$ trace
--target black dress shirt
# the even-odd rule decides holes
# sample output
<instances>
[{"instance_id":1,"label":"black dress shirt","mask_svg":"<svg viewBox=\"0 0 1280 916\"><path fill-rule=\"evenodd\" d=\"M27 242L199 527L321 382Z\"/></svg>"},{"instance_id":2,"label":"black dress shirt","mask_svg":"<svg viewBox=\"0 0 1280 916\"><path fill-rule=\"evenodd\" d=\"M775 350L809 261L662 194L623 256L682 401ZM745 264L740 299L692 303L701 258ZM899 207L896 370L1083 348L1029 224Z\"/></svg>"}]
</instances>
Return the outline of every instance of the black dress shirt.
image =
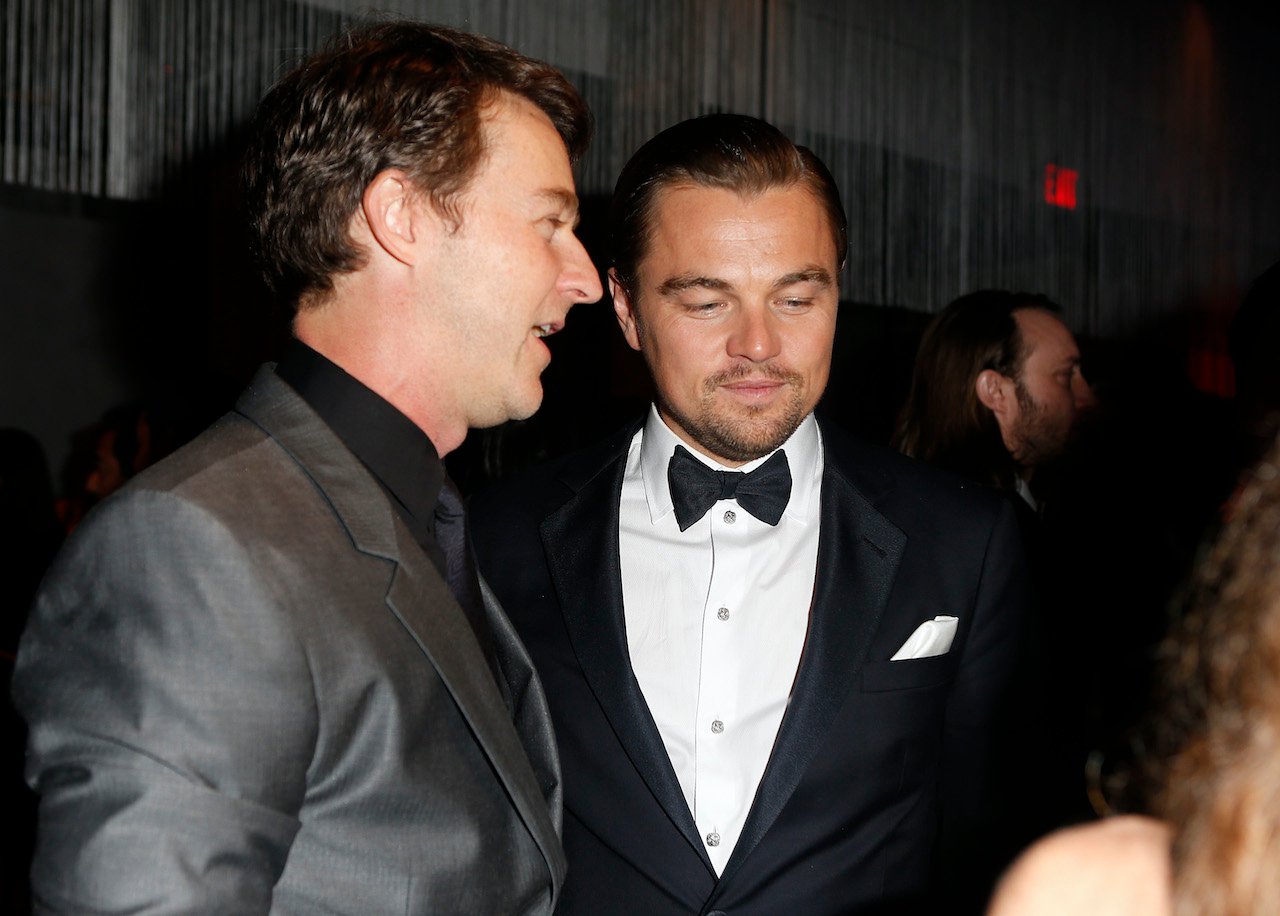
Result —
<instances>
[{"instance_id":1,"label":"black dress shirt","mask_svg":"<svg viewBox=\"0 0 1280 916\"><path fill-rule=\"evenodd\" d=\"M429 436L390 403L315 350L295 339L290 341L276 368L277 375L294 389L371 472L414 537L443 577L447 577L446 558L436 540L434 528L436 505L446 471Z\"/></svg>"}]
</instances>

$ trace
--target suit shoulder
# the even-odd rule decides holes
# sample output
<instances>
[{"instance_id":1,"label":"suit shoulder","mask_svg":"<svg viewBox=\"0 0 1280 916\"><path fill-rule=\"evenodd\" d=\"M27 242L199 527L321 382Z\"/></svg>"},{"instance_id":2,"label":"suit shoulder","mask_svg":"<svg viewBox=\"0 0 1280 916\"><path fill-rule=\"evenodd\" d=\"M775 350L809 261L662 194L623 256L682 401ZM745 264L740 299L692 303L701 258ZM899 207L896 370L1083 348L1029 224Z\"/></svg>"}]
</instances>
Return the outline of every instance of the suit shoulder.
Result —
<instances>
[{"instance_id":1,"label":"suit shoulder","mask_svg":"<svg viewBox=\"0 0 1280 916\"><path fill-rule=\"evenodd\" d=\"M1165 824L1143 817L1123 816L1058 831L1033 845L1019 857L1000 882L989 911L992 916L1050 916L1088 911L1103 916L1110 913L1172 913L1169 897L1170 875L1170 830Z\"/></svg>"},{"instance_id":2,"label":"suit shoulder","mask_svg":"<svg viewBox=\"0 0 1280 916\"><path fill-rule=\"evenodd\" d=\"M495 524L505 524L516 519L531 519L538 521L563 504L592 479L626 457L628 447L637 428L634 424L619 430L602 441L552 460L523 469L507 476L473 495L469 504L469 513L474 529L483 530Z\"/></svg>"},{"instance_id":3,"label":"suit shoulder","mask_svg":"<svg viewBox=\"0 0 1280 916\"><path fill-rule=\"evenodd\" d=\"M570 494L560 481L560 476L568 456L517 471L506 476L472 495L468 502L468 513L473 539L481 539L492 527L504 527L519 519L540 517Z\"/></svg>"},{"instance_id":4,"label":"suit shoulder","mask_svg":"<svg viewBox=\"0 0 1280 916\"><path fill-rule=\"evenodd\" d=\"M327 526L314 524L322 517L332 517L338 523L333 507L303 467L278 442L241 416L230 412L183 447L137 475L90 512L83 525L87 533L107 530L134 517L151 519L151 525L168 518L203 519L247 543L266 539L285 549L308 539L291 520L312 519L311 529L304 534L320 536L331 531ZM293 529L297 538L281 536Z\"/></svg>"},{"instance_id":5,"label":"suit shoulder","mask_svg":"<svg viewBox=\"0 0 1280 916\"><path fill-rule=\"evenodd\" d=\"M179 491L208 474L222 474L238 466L246 466L253 460L248 456L270 440L262 431L237 414L229 412L190 441L165 458L142 471L128 482L122 492L146 490L157 491Z\"/></svg>"},{"instance_id":6,"label":"suit shoulder","mask_svg":"<svg viewBox=\"0 0 1280 916\"><path fill-rule=\"evenodd\" d=\"M932 518L935 523L945 520L954 523L981 524L987 528L1002 514L1013 514L1007 499L996 490L950 472L938 469L886 447L866 442L843 430L824 424L823 433L826 452L834 473L841 475L890 517Z\"/></svg>"}]
</instances>

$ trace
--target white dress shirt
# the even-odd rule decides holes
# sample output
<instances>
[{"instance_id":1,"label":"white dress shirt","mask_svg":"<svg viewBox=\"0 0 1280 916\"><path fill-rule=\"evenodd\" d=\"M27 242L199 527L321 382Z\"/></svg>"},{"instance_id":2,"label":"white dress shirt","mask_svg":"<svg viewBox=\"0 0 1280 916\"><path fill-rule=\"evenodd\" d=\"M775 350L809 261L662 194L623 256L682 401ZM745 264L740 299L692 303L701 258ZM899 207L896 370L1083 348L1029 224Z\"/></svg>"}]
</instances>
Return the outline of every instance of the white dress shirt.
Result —
<instances>
[{"instance_id":1,"label":"white dress shirt","mask_svg":"<svg viewBox=\"0 0 1280 916\"><path fill-rule=\"evenodd\" d=\"M810 414L783 445L793 482L789 503L776 528L761 522L730 499L718 501L703 518L681 533L674 514L667 476L668 462L679 440L652 408L645 425L631 442L621 496L619 541L625 621L631 663L716 872L721 874L741 833L785 711L805 641L814 586L818 548L822 446L816 422ZM721 466L686 446L694 457L717 470L735 470ZM751 471L770 457L764 456L736 470Z\"/></svg>"},{"instance_id":2,"label":"white dress shirt","mask_svg":"<svg viewBox=\"0 0 1280 916\"><path fill-rule=\"evenodd\" d=\"M1015 488L1017 493L1029 506L1035 512L1039 512L1038 502L1035 498L1027 482L1021 476L1015 476Z\"/></svg>"}]
</instances>

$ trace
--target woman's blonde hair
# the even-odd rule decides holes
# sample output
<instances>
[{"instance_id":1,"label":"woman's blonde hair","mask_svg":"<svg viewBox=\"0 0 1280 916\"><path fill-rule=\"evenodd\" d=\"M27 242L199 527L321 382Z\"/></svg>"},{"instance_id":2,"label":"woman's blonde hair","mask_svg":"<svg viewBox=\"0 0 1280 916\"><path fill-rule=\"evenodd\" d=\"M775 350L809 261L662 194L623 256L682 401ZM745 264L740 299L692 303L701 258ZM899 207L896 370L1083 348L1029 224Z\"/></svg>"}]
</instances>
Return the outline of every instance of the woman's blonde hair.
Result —
<instances>
[{"instance_id":1,"label":"woman's blonde hair","mask_svg":"<svg viewBox=\"0 0 1280 916\"><path fill-rule=\"evenodd\" d=\"M1180 916L1239 916L1280 913L1280 446L1278 442L1254 472L1223 531L1196 573L1189 593L1189 611L1165 645L1165 709L1160 721L1168 752L1159 775L1155 811L1172 826L1175 912Z\"/></svg>"}]
</instances>

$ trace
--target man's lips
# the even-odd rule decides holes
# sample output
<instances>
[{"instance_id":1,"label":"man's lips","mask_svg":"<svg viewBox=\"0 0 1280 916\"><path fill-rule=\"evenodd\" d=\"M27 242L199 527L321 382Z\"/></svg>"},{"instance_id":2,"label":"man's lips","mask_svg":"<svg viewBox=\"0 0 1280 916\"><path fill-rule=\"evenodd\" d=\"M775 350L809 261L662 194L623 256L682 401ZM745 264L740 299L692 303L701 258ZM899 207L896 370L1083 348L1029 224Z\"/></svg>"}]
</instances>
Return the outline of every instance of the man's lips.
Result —
<instances>
[{"instance_id":1,"label":"man's lips","mask_svg":"<svg viewBox=\"0 0 1280 916\"><path fill-rule=\"evenodd\" d=\"M786 381L771 378L761 378L757 379L741 379L722 384L720 387L735 396L754 399L767 398L786 386Z\"/></svg>"},{"instance_id":2,"label":"man's lips","mask_svg":"<svg viewBox=\"0 0 1280 916\"><path fill-rule=\"evenodd\" d=\"M534 325L532 330L535 336L539 338L544 338L560 331L563 327L563 321L555 321Z\"/></svg>"},{"instance_id":3,"label":"man's lips","mask_svg":"<svg viewBox=\"0 0 1280 916\"><path fill-rule=\"evenodd\" d=\"M704 380L704 391L708 397L719 391L725 396L749 402L760 402L770 400L786 389L802 387L802 378L799 374L777 367L749 367L745 366L717 373Z\"/></svg>"}]
</instances>

